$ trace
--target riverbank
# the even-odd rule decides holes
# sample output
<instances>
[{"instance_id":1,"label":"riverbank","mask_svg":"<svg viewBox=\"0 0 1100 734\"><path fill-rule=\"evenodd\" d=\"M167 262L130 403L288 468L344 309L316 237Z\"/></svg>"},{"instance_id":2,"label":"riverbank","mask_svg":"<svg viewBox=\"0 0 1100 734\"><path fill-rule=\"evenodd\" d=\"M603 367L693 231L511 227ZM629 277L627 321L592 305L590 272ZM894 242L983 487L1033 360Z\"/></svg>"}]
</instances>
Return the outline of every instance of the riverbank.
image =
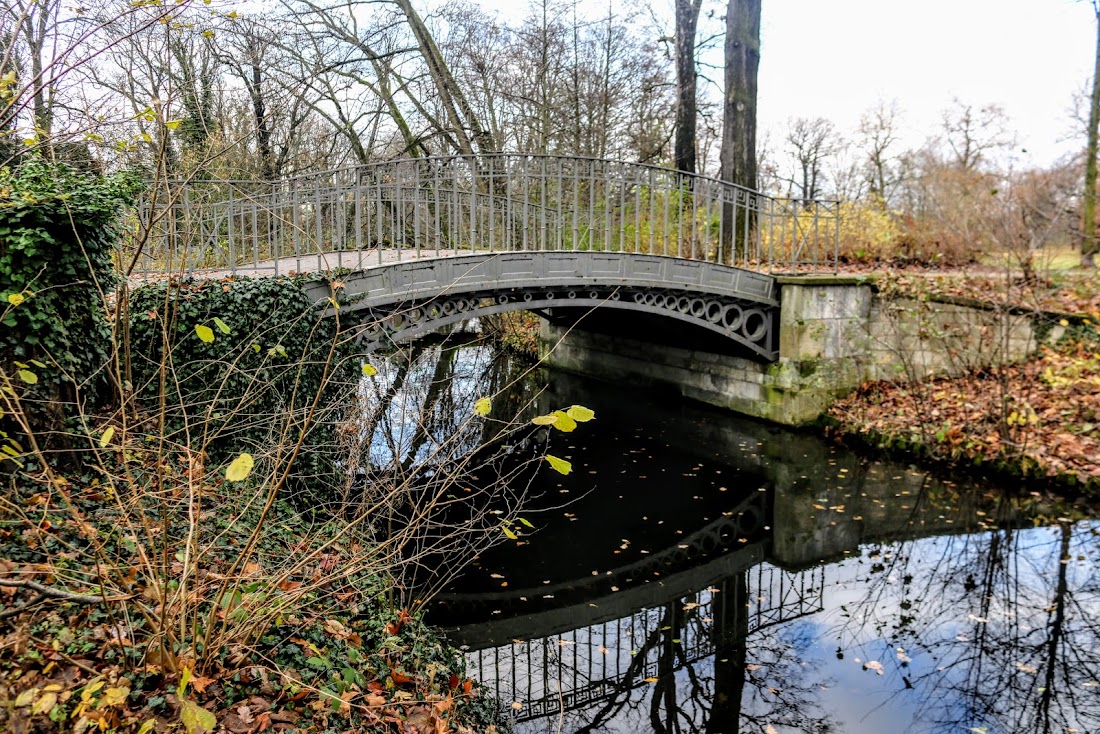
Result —
<instances>
[{"instance_id":1,"label":"riverbank","mask_svg":"<svg viewBox=\"0 0 1100 734\"><path fill-rule=\"evenodd\" d=\"M351 482L359 448L348 422L363 419L345 399L379 371L343 344L333 322L318 318L297 279L162 282L86 306L83 313L97 328L68 331L61 342L75 353L85 337L105 364L77 383L87 392L76 397L55 357L30 339L32 327L9 331L15 372L0 372L0 633L0 731L23 733L112 731L122 734L294 731L299 732L493 732L500 707L466 676L464 658L418 618L421 601L395 579L406 578L407 549L432 528L436 515L417 507L418 522L403 522L398 510L423 491L410 480ZM4 318L65 324L85 290L69 287L51 302L32 289L6 297Z\"/></svg>"},{"instance_id":2,"label":"riverbank","mask_svg":"<svg viewBox=\"0 0 1100 734\"><path fill-rule=\"evenodd\" d=\"M989 469L1010 476L1035 478L1064 487L1094 492L1100 489L1100 340L1094 335L1082 335L1052 347L1044 347L1038 357L1025 363L914 383L873 383L836 402L827 413L826 422L832 432L881 448L910 451L939 463Z\"/></svg>"},{"instance_id":3,"label":"riverbank","mask_svg":"<svg viewBox=\"0 0 1100 734\"><path fill-rule=\"evenodd\" d=\"M916 382L879 382L868 384L833 405L823 420L835 435L893 451L906 451L948 466L963 466L1017 478L1026 477L1075 491L1100 491L1100 321L1100 292L1094 274L1080 273L1031 276L963 272L948 274L893 274L881 279L879 285L918 298L953 298L1005 309L1028 310L1068 329L1065 336L1024 362Z\"/></svg>"},{"instance_id":4,"label":"riverbank","mask_svg":"<svg viewBox=\"0 0 1100 734\"><path fill-rule=\"evenodd\" d=\"M9 514L0 531L0 730L11 732L163 732L182 728L191 734L218 731L246 734L267 731L385 731L494 732L497 707L465 673L465 660L416 616L395 605L394 582L362 563L368 539L339 519L321 520L282 501L275 502L262 521L267 528L243 564L240 549L246 545L263 506L242 509L241 488L229 482L206 488L201 499L201 528L187 528L187 515L168 509L159 522L139 528L125 505L134 497L121 485L115 498L102 484L72 476L64 480L65 497L22 483L6 495L4 505L27 507L21 522ZM164 576L150 578L143 563L160 564L147 553L164 550ZM163 533L180 539L170 550L155 539ZM203 549L198 562L187 555L194 547ZM92 543L98 552L81 554Z\"/></svg>"}]
</instances>

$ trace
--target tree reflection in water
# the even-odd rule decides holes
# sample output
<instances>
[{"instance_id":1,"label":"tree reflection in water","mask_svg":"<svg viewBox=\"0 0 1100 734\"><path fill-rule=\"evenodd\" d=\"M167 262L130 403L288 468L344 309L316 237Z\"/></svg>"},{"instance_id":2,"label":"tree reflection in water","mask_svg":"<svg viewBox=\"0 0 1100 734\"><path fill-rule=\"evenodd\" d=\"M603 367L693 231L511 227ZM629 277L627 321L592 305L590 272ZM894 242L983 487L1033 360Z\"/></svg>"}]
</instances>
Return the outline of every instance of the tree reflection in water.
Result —
<instances>
[{"instance_id":1,"label":"tree reflection in water","mask_svg":"<svg viewBox=\"0 0 1100 734\"><path fill-rule=\"evenodd\" d=\"M362 378L351 417L344 424L351 479L346 494L333 505L348 513L372 512L374 531L387 539L399 557L389 562L401 582L394 603L416 609L425 603L479 552L502 540L501 523L513 522L528 498L533 465L538 461L530 430L515 419L531 406L537 389L522 367L480 342L476 335L460 331L443 338L424 340L385 356L373 356L377 373ZM475 417L474 404L481 397L493 397L490 415Z\"/></svg>"},{"instance_id":2,"label":"tree reflection in water","mask_svg":"<svg viewBox=\"0 0 1100 734\"><path fill-rule=\"evenodd\" d=\"M821 584L799 592L822 595L821 607L807 615L793 613L761 625L760 605L765 594L777 592L773 575L784 573L766 563L723 580L715 587L609 623L469 654L474 674L499 687L503 700L522 702L517 731L750 732L910 731L915 732L1100 732L1100 612L1095 571L1097 525L1062 523L1051 528L1002 529L976 534L934 537L869 547L859 556L816 568ZM612 683L592 679L608 656L619 664ZM771 587L759 577L772 573Z\"/></svg>"},{"instance_id":3,"label":"tree reflection in water","mask_svg":"<svg viewBox=\"0 0 1100 734\"><path fill-rule=\"evenodd\" d=\"M588 484L568 485L593 494L608 493L606 513L630 514L623 527L673 511L673 503L699 499L706 490L671 468L654 506L644 506L639 481L680 456L721 469L722 501L733 509L759 488L767 488L768 531L697 555L649 580L576 584L555 580L553 600L520 604L506 593L551 577L541 566L525 569L520 548L483 555L479 575L498 570L513 584L493 592L478 586L469 594L491 597L481 620L452 631L460 643L467 631L478 649L468 652L472 674L498 691L519 732L845 732L1100 732L1100 603L1096 565L1100 524L1082 518L1091 512L1059 506L1055 501L945 482L913 468L861 458L811 437L554 374L516 381L517 370L483 351L411 347L370 386L369 465L373 476L429 477L435 466L475 457L481 471L494 470L505 484L515 466L482 451L500 437L498 428L539 401L593 406L598 418L583 448L606 461ZM525 551L550 559L568 543L571 555L583 557L594 533L578 533L558 514L561 532L547 514ZM468 421L475 398L492 393L495 422ZM419 568L409 583L441 579L439 570ZM590 564L603 570L626 562L599 557ZM640 435L658 451L636 451ZM457 434L460 438L445 454L436 450ZM525 483L511 499L529 500ZM555 600L572 606L553 611ZM654 558L665 551L646 546Z\"/></svg>"}]
</instances>

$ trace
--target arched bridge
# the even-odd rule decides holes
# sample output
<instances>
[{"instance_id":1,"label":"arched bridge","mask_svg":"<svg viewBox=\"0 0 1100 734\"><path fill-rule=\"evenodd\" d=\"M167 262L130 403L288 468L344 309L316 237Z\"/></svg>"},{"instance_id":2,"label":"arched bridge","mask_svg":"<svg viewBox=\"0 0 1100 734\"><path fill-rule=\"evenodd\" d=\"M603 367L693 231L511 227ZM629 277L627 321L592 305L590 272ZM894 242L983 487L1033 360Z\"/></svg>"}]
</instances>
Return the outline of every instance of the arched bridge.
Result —
<instances>
[{"instance_id":1,"label":"arched bridge","mask_svg":"<svg viewBox=\"0 0 1100 734\"><path fill-rule=\"evenodd\" d=\"M542 310L556 307L587 308L605 307L660 315L693 324L729 337L765 359L774 359L776 297L773 277L705 262L661 256L592 252L519 252L467 255L410 261L358 271L311 286L314 301L330 297L332 281L345 302L343 314L352 313L363 325L363 344L369 349L416 338L423 333L474 317L515 310Z\"/></svg>"},{"instance_id":2,"label":"arched bridge","mask_svg":"<svg viewBox=\"0 0 1100 734\"><path fill-rule=\"evenodd\" d=\"M775 359L776 273L833 271L837 265L837 202L797 200L770 196L716 179L643 164L580 157L501 153L496 155L414 158L339 169L277 181L181 181L151 191L140 212L139 248L128 255L135 274L170 273L204 276L256 276L295 273L324 273L349 312L363 320L366 346L406 339L462 318L515 309L545 309L567 302L576 307L606 307L668 316L730 337L763 359ZM327 298L329 285L317 285L314 295Z\"/></svg>"}]
</instances>

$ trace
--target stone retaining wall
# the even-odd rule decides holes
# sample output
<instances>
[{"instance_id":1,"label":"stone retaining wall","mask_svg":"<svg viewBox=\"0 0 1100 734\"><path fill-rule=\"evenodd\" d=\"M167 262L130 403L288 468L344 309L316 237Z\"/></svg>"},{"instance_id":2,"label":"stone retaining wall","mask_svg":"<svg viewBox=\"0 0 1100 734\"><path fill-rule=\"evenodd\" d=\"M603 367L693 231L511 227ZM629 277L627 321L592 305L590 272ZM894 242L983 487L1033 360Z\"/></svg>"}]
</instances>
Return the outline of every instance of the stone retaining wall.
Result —
<instances>
[{"instance_id":1,"label":"stone retaining wall","mask_svg":"<svg viewBox=\"0 0 1100 734\"><path fill-rule=\"evenodd\" d=\"M955 374L969 369L1022 360L1046 341L1059 338L1065 328L1042 315L946 300L881 297L870 283L860 278L834 277L779 278L780 294L779 359L775 364L569 329L543 322L540 338L540 356L551 366L602 378L673 387L685 397L787 425L806 424L818 418L835 399L867 381L888 379L914 381L936 374Z\"/></svg>"}]
</instances>

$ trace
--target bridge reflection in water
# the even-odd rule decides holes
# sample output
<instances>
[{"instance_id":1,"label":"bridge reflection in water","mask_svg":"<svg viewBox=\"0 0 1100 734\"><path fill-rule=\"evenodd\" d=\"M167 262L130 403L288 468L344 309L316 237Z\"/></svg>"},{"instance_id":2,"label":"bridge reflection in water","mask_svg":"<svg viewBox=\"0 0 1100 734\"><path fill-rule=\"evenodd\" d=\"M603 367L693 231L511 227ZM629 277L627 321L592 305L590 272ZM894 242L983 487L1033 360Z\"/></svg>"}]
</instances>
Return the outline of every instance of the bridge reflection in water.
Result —
<instances>
[{"instance_id":1,"label":"bridge reflection in water","mask_svg":"<svg viewBox=\"0 0 1100 734\"><path fill-rule=\"evenodd\" d=\"M593 727L618 710L631 690L665 680L666 685L673 683L668 677L720 652L736 656L738 669L743 670L746 638L763 629L821 611L824 573L820 566L793 573L768 564L758 563L705 589L608 621L603 621L565 632L467 652L470 673L503 702L519 704L520 708L510 707L515 721L528 721L580 709L588 710L587 723ZM726 698L742 695L739 690L730 692ZM737 551L745 560L754 556Z\"/></svg>"}]
</instances>

